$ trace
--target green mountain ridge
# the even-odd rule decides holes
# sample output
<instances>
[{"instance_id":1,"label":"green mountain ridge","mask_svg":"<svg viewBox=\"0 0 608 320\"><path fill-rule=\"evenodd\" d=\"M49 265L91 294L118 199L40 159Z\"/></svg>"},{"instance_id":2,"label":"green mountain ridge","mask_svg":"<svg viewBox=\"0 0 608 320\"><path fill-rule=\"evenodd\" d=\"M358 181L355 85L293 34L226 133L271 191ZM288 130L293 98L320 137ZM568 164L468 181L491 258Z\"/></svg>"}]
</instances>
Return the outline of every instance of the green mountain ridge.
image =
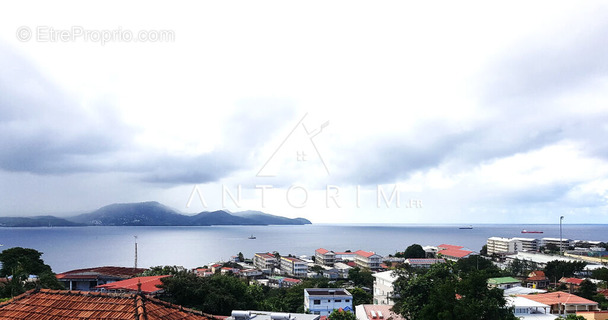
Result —
<instances>
[{"instance_id":1,"label":"green mountain ridge","mask_svg":"<svg viewBox=\"0 0 608 320\"><path fill-rule=\"evenodd\" d=\"M52 216L26 217L0 217L0 226L9 227L87 226L202 226L225 225L299 225L312 224L309 220L302 218L290 218L268 214L258 211L246 211L233 213L221 210L215 211L206 211L193 215L184 215L173 209L155 201L137 203L123 203L107 205L94 211L66 218L59 218Z\"/></svg>"}]
</instances>

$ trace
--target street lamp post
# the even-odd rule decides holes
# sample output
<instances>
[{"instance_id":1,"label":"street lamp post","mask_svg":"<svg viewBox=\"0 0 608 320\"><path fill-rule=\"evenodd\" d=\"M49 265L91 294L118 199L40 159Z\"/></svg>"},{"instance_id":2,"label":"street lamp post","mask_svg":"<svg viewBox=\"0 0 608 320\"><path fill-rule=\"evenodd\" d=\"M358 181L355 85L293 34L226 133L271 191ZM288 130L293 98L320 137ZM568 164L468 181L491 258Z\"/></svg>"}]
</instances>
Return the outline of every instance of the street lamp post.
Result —
<instances>
[{"instance_id":1,"label":"street lamp post","mask_svg":"<svg viewBox=\"0 0 608 320\"><path fill-rule=\"evenodd\" d=\"M564 216L560 216L560 255L563 255L563 251L562 236L562 222L564 218Z\"/></svg>"}]
</instances>

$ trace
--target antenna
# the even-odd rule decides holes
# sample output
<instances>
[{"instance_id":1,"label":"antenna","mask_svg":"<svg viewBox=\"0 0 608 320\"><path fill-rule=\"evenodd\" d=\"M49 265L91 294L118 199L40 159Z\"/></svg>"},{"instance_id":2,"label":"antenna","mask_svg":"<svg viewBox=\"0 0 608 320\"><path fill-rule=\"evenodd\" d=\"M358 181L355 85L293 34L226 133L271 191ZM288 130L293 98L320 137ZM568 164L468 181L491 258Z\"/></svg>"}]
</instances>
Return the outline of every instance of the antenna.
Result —
<instances>
[{"instance_id":1,"label":"antenna","mask_svg":"<svg viewBox=\"0 0 608 320\"><path fill-rule=\"evenodd\" d=\"M138 239L137 235L134 235L135 243L135 251L134 264L134 268L137 269L138 261L138 254L137 249L138 251L137 242L137 237Z\"/></svg>"}]
</instances>

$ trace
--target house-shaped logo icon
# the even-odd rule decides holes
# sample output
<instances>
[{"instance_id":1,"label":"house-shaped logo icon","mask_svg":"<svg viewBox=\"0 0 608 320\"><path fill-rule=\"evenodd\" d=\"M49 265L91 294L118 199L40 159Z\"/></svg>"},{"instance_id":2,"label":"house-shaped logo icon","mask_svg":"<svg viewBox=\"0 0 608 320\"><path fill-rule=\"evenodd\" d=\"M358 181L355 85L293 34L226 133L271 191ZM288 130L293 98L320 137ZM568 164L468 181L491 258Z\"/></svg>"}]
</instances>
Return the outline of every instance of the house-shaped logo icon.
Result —
<instances>
[{"instance_id":1,"label":"house-shaped logo icon","mask_svg":"<svg viewBox=\"0 0 608 320\"><path fill-rule=\"evenodd\" d=\"M329 175L329 170L314 140L318 137L329 124L329 120L318 126L307 126L305 120L308 114L305 114L297 123L282 141L262 166L255 177L275 177L282 172L289 171L290 173L308 170L321 170Z\"/></svg>"}]
</instances>

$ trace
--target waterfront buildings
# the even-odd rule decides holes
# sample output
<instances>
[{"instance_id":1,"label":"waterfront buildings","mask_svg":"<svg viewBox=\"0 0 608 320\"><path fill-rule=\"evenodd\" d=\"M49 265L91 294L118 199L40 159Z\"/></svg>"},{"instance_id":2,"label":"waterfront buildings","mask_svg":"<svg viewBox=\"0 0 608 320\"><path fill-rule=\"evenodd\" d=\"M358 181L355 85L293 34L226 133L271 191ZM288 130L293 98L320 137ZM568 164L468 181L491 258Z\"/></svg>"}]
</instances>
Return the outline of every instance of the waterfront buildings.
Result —
<instances>
[{"instance_id":1,"label":"waterfront buildings","mask_svg":"<svg viewBox=\"0 0 608 320\"><path fill-rule=\"evenodd\" d=\"M334 265L336 258L336 254L332 251L322 248L318 248L320 249L315 250L315 263L321 265L330 267Z\"/></svg>"},{"instance_id":2,"label":"waterfront buildings","mask_svg":"<svg viewBox=\"0 0 608 320\"><path fill-rule=\"evenodd\" d=\"M271 274L273 270L277 267L277 259L273 254L269 253L257 253L254 255L253 262L254 266L258 269L265 273L270 274Z\"/></svg>"},{"instance_id":3,"label":"waterfront buildings","mask_svg":"<svg viewBox=\"0 0 608 320\"><path fill-rule=\"evenodd\" d=\"M375 253L376 252L370 252L361 250L355 251L355 262L357 266L361 268L366 269L374 270L379 269L382 262L382 256Z\"/></svg>"},{"instance_id":4,"label":"waterfront buildings","mask_svg":"<svg viewBox=\"0 0 608 320\"><path fill-rule=\"evenodd\" d=\"M308 270L308 266L307 262L297 258L293 257L281 257L281 263L280 268L282 273L290 276L299 277L306 277Z\"/></svg>"},{"instance_id":5,"label":"waterfront buildings","mask_svg":"<svg viewBox=\"0 0 608 320\"><path fill-rule=\"evenodd\" d=\"M491 237L487 239L487 255L498 254L513 253L523 251L538 251L538 240L533 238L522 238L518 237L510 238L495 237Z\"/></svg>"}]
</instances>

